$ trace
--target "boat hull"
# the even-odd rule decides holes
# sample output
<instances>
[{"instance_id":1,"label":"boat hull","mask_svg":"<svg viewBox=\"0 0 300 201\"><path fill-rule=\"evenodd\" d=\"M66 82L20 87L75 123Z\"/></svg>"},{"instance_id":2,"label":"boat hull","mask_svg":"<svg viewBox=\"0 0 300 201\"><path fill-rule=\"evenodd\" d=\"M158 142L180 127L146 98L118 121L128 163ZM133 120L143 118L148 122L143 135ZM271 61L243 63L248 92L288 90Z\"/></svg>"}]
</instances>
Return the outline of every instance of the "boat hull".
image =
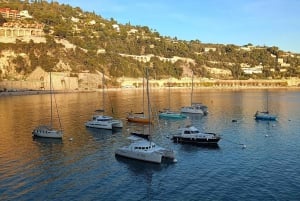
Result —
<instances>
[{"instance_id":1,"label":"boat hull","mask_svg":"<svg viewBox=\"0 0 300 201\"><path fill-rule=\"evenodd\" d=\"M270 114L267 112L257 112L255 115L255 119L258 120L267 120L274 121L278 118L276 117L278 116Z\"/></svg>"},{"instance_id":2,"label":"boat hull","mask_svg":"<svg viewBox=\"0 0 300 201\"><path fill-rule=\"evenodd\" d=\"M127 117L127 121L129 122L140 123L145 123L143 124L151 123L150 119L149 118L139 117Z\"/></svg>"},{"instance_id":3,"label":"boat hull","mask_svg":"<svg viewBox=\"0 0 300 201\"><path fill-rule=\"evenodd\" d=\"M47 126L40 126L36 128L35 128L32 133L34 137L51 138L61 139L63 137L63 133L62 131L53 129Z\"/></svg>"},{"instance_id":4,"label":"boat hull","mask_svg":"<svg viewBox=\"0 0 300 201\"><path fill-rule=\"evenodd\" d=\"M161 163L162 161L162 155L161 155L158 153L152 153L154 152L149 153L141 151L133 151L122 148L118 148L115 153L116 155L124 157L138 160L155 163Z\"/></svg>"},{"instance_id":5,"label":"boat hull","mask_svg":"<svg viewBox=\"0 0 300 201\"><path fill-rule=\"evenodd\" d=\"M220 138L201 138L187 137L177 136L173 136L172 138L173 142L178 143L192 144L203 145L217 145L218 141L219 143Z\"/></svg>"},{"instance_id":6,"label":"boat hull","mask_svg":"<svg viewBox=\"0 0 300 201\"><path fill-rule=\"evenodd\" d=\"M165 113L163 112L159 114L160 119L161 118L170 119L183 119L187 118L187 116L179 113Z\"/></svg>"},{"instance_id":7,"label":"boat hull","mask_svg":"<svg viewBox=\"0 0 300 201\"><path fill-rule=\"evenodd\" d=\"M182 113L199 114L202 114L203 116L204 112L204 111L200 109L195 109L191 107L182 107L181 110Z\"/></svg>"},{"instance_id":8,"label":"boat hull","mask_svg":"<svg viewBox=\"0 0 300 201\"><path fill-rule=\"evenodd\" d=\"M92 120L85 123L85 125L86 127L102 129L109 129L109 130L121 128L123 127L123 123L121 121L117 120L113 120L109 122L104 122Z\"/></svg>"}]
</instances>

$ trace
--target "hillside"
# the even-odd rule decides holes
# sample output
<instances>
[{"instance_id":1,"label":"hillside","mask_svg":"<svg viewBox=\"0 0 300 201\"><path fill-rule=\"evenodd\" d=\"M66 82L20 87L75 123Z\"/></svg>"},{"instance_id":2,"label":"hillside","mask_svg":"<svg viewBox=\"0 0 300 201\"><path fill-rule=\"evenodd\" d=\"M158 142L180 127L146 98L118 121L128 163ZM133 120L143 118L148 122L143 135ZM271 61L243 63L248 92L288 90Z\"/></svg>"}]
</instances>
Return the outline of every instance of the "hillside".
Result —
<instances>
[{"instance_id":1,"label":"hillside","mask_svg":"<svg viewBox=\"0 0 300 201\"><path fill-rule=\"evenodd\" d=\"M198 77L229 79L261 79L270 78L279 79L289 77L300 77L300 58L299 54L283 51L276 47L259 47L248 44L242 47L235 45L205 44L198 40L190 41L185 41L161 35L156 31L146 26L133 26L129 24L120 24L114 19L107 20L96 14L56 2L38 1L31 3L27 1L8 1L0 1L0 7L2 11L0 17L0 80L25 80L38 66L46 71L67 72L76 77L81 72L103 72L111 78L111 82L121 77L143 77L143 69L147 66L151 67L150 76L156 79L162 79L170 77L180 78L190 76L192 69Z\"/></svg>"}]
</instances>

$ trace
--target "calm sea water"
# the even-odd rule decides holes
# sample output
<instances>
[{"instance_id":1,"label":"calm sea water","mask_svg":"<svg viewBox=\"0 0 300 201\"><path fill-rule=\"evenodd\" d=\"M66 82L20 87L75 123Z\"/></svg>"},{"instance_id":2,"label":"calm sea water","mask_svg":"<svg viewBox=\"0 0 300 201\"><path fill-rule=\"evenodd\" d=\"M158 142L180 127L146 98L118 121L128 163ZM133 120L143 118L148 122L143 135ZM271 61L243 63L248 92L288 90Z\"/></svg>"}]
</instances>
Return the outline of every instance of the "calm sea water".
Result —
<instances>
[{"instance_id":1,"label":"calm sea water","mask_svg":"<svg viewBox=\"0 0 300 201\"><path fill-rule=\"evenodd\" d=\"M142 111L142 90L121 90L108 92L106 108L108 113L124 120L125 127L121 130L112 132L85 128L84 124L92 115L94 110L101 108L102 96L101 92L91 93L55 94L64 131L63 140L32 139L31 132L36 125L49 121L49 95L41 95L0 97L0 200L281 200L300 200L300 145L300 90L263 90L196 90L194 100L204 102L209 108L209 114L205 116L190 115L187 120L171 121L163 120L156 122L152 140L162 146L174 149L177 155L177 163L152 164L115 157L114 153L115 149L128 143L127 137L130 130L140 128L135 124L129 124L125 122L126 112L132 110L137 112ZM196 146L174 144L169 137L179 126L193 124L203 131L220 133L222 137L218 148L214 149ZM172 90L171 108L177 109L190 103L190 90ZM168 106L168 90L153 91L151 92L152 108L157 111ZM254 120L253 116L256 111L266 108L266 98L267 94L269 98L269 110L279 116L278 121L272 122Z\"/></svg>"}]
</instances>

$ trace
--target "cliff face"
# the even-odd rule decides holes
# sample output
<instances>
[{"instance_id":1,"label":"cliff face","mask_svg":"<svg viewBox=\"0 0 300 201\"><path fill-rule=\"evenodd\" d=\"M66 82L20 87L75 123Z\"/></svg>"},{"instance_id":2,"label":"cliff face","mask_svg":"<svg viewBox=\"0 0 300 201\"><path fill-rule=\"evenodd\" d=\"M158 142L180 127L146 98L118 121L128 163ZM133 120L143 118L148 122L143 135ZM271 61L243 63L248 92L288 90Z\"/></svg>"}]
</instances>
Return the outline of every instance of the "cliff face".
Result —
<instances>
[{"instance_id":1,"label":"cliff face","mask_svg":"<svg viewBox=\"0 0 300 201\"><path fill-rule=\"evenodd\" d=\"M25 63L25 65L29 65L29 62L28 55L21 53L16 53L12 50L6 50L0 52L0 80L4 78L13 79L18 79L16 80L24 79L24 73L21 68L16 68L17 57L18 58L24 58L22 59Z\"/></svg>"}]
</instances>

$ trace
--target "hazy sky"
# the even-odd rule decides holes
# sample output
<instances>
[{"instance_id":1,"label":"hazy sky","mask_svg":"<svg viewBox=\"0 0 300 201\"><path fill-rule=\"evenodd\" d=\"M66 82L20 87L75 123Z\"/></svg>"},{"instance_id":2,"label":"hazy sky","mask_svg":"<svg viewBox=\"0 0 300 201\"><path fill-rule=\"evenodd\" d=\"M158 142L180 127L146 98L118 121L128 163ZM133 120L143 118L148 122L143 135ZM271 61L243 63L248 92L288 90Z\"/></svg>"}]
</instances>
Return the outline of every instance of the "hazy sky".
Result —
<instances>
[{"instance_id":1,"label":"hazy sky","mask_svg":"<svg viewBox=\"0 0 300 201\"><path fill-rule=\"evenodd\" d=\"M68 4L75 7L79 7L84 11L92 11L106 19L114 18L119 23L124 24L130 22L131 25L147 26L151 29L155 30L163 36L177 37L177 39L186 40L199 40L204 43L213 43L243 45L250 43L261 46L276 46L283 50L300 53L300 0L183 0L101 0L90 1L84 0L56 0L60 3Z\"/></svg>"}]
</instances>

